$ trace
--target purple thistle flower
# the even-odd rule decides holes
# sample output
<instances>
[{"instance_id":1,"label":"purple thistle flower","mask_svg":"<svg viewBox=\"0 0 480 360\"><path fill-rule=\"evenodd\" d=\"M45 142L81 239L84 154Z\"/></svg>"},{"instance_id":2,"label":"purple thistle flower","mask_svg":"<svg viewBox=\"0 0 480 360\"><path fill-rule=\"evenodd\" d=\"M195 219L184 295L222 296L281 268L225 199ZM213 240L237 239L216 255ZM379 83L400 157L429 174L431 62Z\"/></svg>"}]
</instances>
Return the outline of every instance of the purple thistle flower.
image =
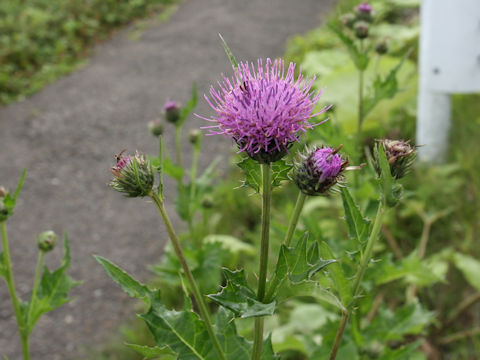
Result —
<instances>
[{"instance_id":1,"label":"purple thistle flower","mask_svg":"<svg viewBox=\"0 0 480 360\"><path fill-rule=\"evenodd\" d=\"M179 108L179 106L176 101L170 100L169 100L164 104L163 109L163 110L167 112L168 111Z\"/></svg>"},{"instance_id":2,"label":"purple thistle flower","mask_svg":"<svg viewBox=\"0 0 480 360\"><path fill-rule=\"evenodd\" d=\"M249 156L262 163L277 161L285 155L292 144L299 141L303 133L319 124L310 124L309 119L325 112L329 107L322 108L319 112L312 114L314 108L320 97L321 92L316 93L311 89L315 78L308 80L301 74L295 79L295 63L290 63L285 73L285 60L278 59L274 61L267 59L265 66L260 58L255 69L253 63L240 63L238 68L234 69L234 76L230 79L224 76L222 82L218 82L219 91L212 86L210 90L210 98L205 95L206 100L217 114L209 118L196 115L203 119L217 124L203 128L211 129L208 135L223 134L232 138L239 146L239 153L245 151Z\"/></svg>"},{"instance_id":3,"label":"purple thistle flower","mask_svg":"<svg viewBox=\"0 0 480 360\"><path fill-rule=\"evenodd\" d=\"M372 8L370 4L366 3L362 3L356 7L356 11L359 13L362 13L370 15L372 11Z\"/></svg>"},{"instance_id":4,"label":"purple thistle flower","mask_svg":"<svg viewBox=\"0 0 480 360\"><path fill-rule=\"evenodd\" d=\"M315 148L306 152L302 157L302 161L296 164L293 175L293 179L301 191L307 195L325 195L334 185L343 180L343 173L348 163L348 159L344 159L338 152L341 147L334 149L327 147Z\"/></svg>"},{"instance_id":5,"label":"purple thistle flower","mask_svg":"<svg viewBox=\"0 0 480 360\"><path fill-rule=\"evenodd\" d=\"M128 197L139 197L149 196L154 184L154 176L151 163L146 159L144 155L138 152L132 156L125 156L121 153L114 156L117 162L116 166L111 167L111 171L114 177L110 183L110 186L115 190L124 194Z\"/></svg>"}]
</instances>

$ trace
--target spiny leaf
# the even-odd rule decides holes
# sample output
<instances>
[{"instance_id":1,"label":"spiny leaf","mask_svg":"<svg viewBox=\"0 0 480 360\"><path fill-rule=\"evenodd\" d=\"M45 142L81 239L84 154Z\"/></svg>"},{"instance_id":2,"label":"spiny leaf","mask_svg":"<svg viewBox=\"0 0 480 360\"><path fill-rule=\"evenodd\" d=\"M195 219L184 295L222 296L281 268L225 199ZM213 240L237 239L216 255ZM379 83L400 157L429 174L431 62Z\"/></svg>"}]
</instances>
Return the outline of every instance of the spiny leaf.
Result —
<instances>
[{"instance_id":1,"label":"spiny leaf","mask_svg":"<svg viewBox=\"0 0 480 360\"><path fill-rule=\"evenodd\" d=\"M306 232L299 240L293 248L282 245L280 252L279 258L275 272L275 276L282 280L287 276L292 283L299 283L311 279L315 274L326 266L336 261L332 259L326 260L319 257L318 244L315 240L307 249L309 235Z\"/></svg>"},{"instance_id":2,"label":"spiny leaf","mask_svg":"<svg viewBox=\"0 0 480 360\"><path fill-rule=\"evenodd\" d=\"M226 358L234 360L241 359L249 359L251 355L251 343L239 335L238 336L233 313L222 307L220 307L216 315L215 331L217 335L219 342L223 344L223 348Z\"/></svg>"},{"instance_id":3,"label":"spiny leaf","mask_svg":"<svg viewBox=\"0 0 480 360\"><path fill-rule=\"evenodd\" d=\"M231 51L229 47L224 39L220 33L219 36L222 42L222 44L227 55L233 67L236 68L238 67L238 63L236 59Z\"/></svg>"},{"instance_id":4,"label":"spiny leaf","mask_svg":"<svg viewBox=\"0 0 480 360\"><path fill-rule=\"evenodd\" d=\"M34 326L42 314L49 312L66 303L71 300L68 296L68 291L81 283L73 280L66 272L70 265L70 251L68 238L65 234L64 239L64 255L61 266L53 272L52 272L45 266L43 274L41 278L37 292L37 297L33 304L29 303L24 305L28 308L33 305L31 312L27 309L25 311L30 312L31 316L28 320L28 331L31 332Z\"/></svg>"},{"instance_id":5,"label":"spiny leaf","mask_svg":"<svg viewBox=\"0 0 480 360\"><path fill-rule=\"evenodd\" d=\"M480 291L480 280L479 276L480 272L480 261L470 256L461 253L457 253L453 255L453 261L455 265L463 274L468 282L478 291Z\"/></svg>"},{"instance_id":6,"label":"spiny leaf","mask_svg":"<svg viewBox=\"0 0 480 360\"><path fill-rule=\"evenodd\" d=\"M167 346L158 347L158 346L153 347L126 343L125 345L129 348L144 356L144 359L149 359L156 358L162 355L169 355L174 356L177 354L174 352Z\"/></svg>"},{"instance_id":7,"label":"spiny leaf","mask_svg":"<svg viewBox=\"0 0 480 360\"><path fill-rule=\"evenodd\" d=\"M351 302L353 297L351 283L347 278L339 262L337 262L332 264L328 267L327 276L331 281L333 287L336 291L341 302L342 306L346 308L349 303ZM331 250L328 245L324 242L322 242L319 249L320 255L324 258L333 258L333 254Z\"/></svg>"},{"instance_id":8,"label":"spiny leaf","mask_svg":"<svg viewBox=\"0 0 480 360\"><path fill-rule=\"evenodd\" d=\"M232 311L237 317L246 318L251 317L272 315L274 312L276 303L273 302L265 304L258 301L255 293L248 284L245 278L244 270L231 271L231 270L224 268L223 270L227 283L218 294L207 295L209 298L220 305Z\"/></svg>"},{"instance_id":9,"label":"spiny leaf","mask_svg":"<svg viewBox=\"0 0 480 360\"><path fill-rule=\"evenodd\" d=\"M262 176L260 167L258 163L254 160L249 157L246 157L236 164L241 168L245 175L245 179L242 186L246 187L250 187L258 193L261 191L262 183ZM293 165L288 164L283 160L279 160L279 161L272 163L272 188L280 186L281 181L288 180L288 175Z\"/></svg>"},{"instance_id":10,"label":"spiny leaf","mask_svg":"<svg viewBox=\"0 0 480 360\"><path fill-rule=\"evenodd\" d=\"M355 203L351 195L346 187L342 187L341 192L345 214L345 217L350 237L355 238L361 244L367 241L370 224L370 221L363 217L358 207Z\"/></svg>"},{"instance_id":11,"label":"spiny leaf","mask_svg":"<svg viewBox=\"0 0 480 360\"><path fill-rule=\"evenodd\" d=\"M18 197L23 186L24 181L26 174L26 168L23 172L13 196L9 193L8 193L4 196L2 200L3 206L0 210L0 222L6 221L9 217L13 215L14 208L15 208Z\"/></svg>"},{"instance_id":12,"label":"spiny leaf","mask_svg":"<svg viewBox=\"0 0 480 360\"><path fill-rule=\"evenodd\" d=\"M103 267L105 271L121 288L121 289L131 297L134 297L140 299L146 303L149 304L151 300L151 295L155 292L145 285L141 284L127 273L112 262L107 259L100 256L95 255L94 257L99 264Z\"/></svg>"},{"instance_id":13,"label":"spiny leaf","mask_svg":"<svg viewBox=\"0 0 480 360\"><path fill-rule=\"evenodd\" d=\"M412 50L409 50L395 67L391 69L387 76L383 78L378 74L375 78L371 92L363 101L363 117L365 118L368 113L370 113L381 100L393 98L398 91L399 91L398 86L397 74L403 64L410 54Z\"/></svg>"}]
</instances>

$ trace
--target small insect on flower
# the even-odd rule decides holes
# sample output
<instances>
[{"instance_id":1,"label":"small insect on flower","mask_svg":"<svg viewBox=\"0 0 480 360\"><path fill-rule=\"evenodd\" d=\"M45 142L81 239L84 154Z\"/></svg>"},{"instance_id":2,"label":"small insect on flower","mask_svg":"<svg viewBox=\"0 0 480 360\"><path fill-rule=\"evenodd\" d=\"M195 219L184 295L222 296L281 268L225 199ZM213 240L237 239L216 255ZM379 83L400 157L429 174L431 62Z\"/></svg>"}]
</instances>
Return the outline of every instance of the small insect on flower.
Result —
<instances>
[{"instance_id":1,"label":"small insect on flower","mask_svg":"<svg viewBox=\"0 0 480 360\"><path fill-rule=\"evenodd\" d=\"M114 156L118 164L110 169L114 177L110 183L110 185L113 189L122 193L128 197L143 197L149 195L152 190L154 183L154 177L151 164L145 157L144 155L138 152L133 156L124 156L125 149L119 154Z\"/></svg>"},{"instance_id":2,"label":"small insect on flower","mask_svg":"<svg viewBox=\"0 0 480 360\"><path fill-rule=\"evenodd\" d=\"M264 66L263 61L258 59L256 69L253 63L241 63L234 70L234 74L232 78L223 77L223 81L218 82L219 91L212 86L210 90L210 97L204 97L216 114L210 118L196 115L215 124L202 128L211 130L208 135L222 134L231 138L239 147L239 152L245 152L252 158L261 163L268 163L276 161L284 157L294 142L298 142L303 133L321 123L313 124L308 120L325 112L330 107L325 107L318 112L314 113L315 106L319 100L321 92L315 93L312 88L315 77L309 81L300 73L295 80L295 64L291 62L285 72L285 62L279 58L273 62L268 58Z\"/></svg>"},{"instance_id":3,"label":"small insect on flower","mask_svg":"<svg viewBox=\"0 0 480 360\"><path fill-rule=\"evenodd\" d=\"M348 162L348 158L344 158L338 153L342 146L335 149L323 146L314 148L301 155L301 161L294 166L293 179L299 188L304 194L312 196L317 195L327 195L334 185L341 184L344 180L343 172L347 168Z\"/></svg>"}]
</instances>

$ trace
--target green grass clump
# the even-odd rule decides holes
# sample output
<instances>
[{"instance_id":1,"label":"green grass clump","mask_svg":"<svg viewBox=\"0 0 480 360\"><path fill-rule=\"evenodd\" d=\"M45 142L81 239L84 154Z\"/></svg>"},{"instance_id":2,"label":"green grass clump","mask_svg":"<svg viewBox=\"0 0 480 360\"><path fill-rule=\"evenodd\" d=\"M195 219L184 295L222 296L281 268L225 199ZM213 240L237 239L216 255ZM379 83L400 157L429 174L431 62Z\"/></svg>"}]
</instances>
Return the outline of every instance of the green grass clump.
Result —
<instances>
[{"instance_id":1,"label":"green grass clump","mask_svg":"<svg viewBox=\"0 0 480 360\"><path fill-rule=\"evenodd\" d=\"M59 76L69 72L81 63L81 59L85 58L91 45L100 39L105 38L112 30L137 18L144 17L173 3L175 0L87 0L83 1L69 0L25 0L21 1L0 1L0 104L5 104L19 99L36 91Z\"/></svg>"}]
</instances>

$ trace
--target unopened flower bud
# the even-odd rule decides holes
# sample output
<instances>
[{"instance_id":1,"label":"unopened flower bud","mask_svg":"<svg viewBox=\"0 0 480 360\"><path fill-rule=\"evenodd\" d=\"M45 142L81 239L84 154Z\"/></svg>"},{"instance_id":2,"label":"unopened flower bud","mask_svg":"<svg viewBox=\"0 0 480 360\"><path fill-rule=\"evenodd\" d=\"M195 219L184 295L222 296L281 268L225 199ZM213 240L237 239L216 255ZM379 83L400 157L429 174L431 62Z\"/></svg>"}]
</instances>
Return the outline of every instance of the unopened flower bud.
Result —
<instances>
[{"instance_id":1,"label":"unopened flower bud","mask_svg":"<svg viewBox=\"0 0 480 360\"><path fill-rule=\"evenodd\" d=\"M189 140L192 145L195 145L199 143L199 141L201 141L202 134L198 129L194 129L189 132Z\"/></svg>"},{"instance_id":2,"label":"unopened flower bud","mask_svg":"<svg viewBox=\"0 0 480 360\"><path fill-rule=\"evenodd\" d=\"M364 21L360 21L355 23L354 28L355 36L360 39L364 39L368 37L369 33L369 24L366 22Z\"/></svg>"},{"instance_id":3,"label":"unopened flower bud","mask_svg":"<svg viewBox=\"0 0 480 360\"><path fill-rule=\"evenodd\" d=\"M207 195L202 199L201 204L201 206L205 209L211 209L214 205L214 201L212 197L208 195Z\"/></svg>"},{"instance_id":4,"label":"unopened flower bud","mask_svg":"<svg viewBox=\"0 0 480 360\"><path fill-rule=\"evenodd\" d=\"M11 214L11 213L5 204L5 198L7 197L8 193L8 192L3 186L1 187L0 188L0 222L6 221Z\"/></svg>"},{"instance_id":5,"label":"unopened flower bud","mask_svg":"<svg viewBox=\"0 0 480 360\"><path fill-rule=\"evenodd\" d=\"M125 156L121 153L115 156L117 164L110 169L114 177L110 183L110 186L115 190L123 193L128 197L142 197L147 196L151 193L154 183L154 176L151 164L142 153L136 152L135 156Z\"/></svg>"},{"instance_id":6,"label":"unopened flower bud","mask_svg":"<svg viewBox=\"0 0 480 360\"><path fill-rule=\"evenodd\" d=\"M2 186L0 186L0 198L4 198L7 194L7 190Z\"/></svg>"},{"instance_id":7,"label":"unopened flower bud","mask_svg":"<svg viewBox=\"0 0 480 360\"><path fill-rule=\"evenodd\" d=\"M366 3L362 3L355 8L355 12L357 20L365 21L370 23L373 19L372 12L372 8L370 4Z\"/></svg>"},{"instance_id":8,"label":"unopened flower bud","mask_svg":"<svg viewBox=\"0 0 480 360\"><path fill-rule=\"evenodd\" d=\"M150 132L151 132L153 136L158 137L163 134L163 124L161 119L157 119L150 121L148 124L148 128Z\"/></svg>"},{"instance_id":9,"label":"unopened flower bud","mask_svg":"<svg viewBox=\"0 0 480 360\"><path fill-rule=\"evenodd\" d=\"M406 175L411 167L416 157L416 150L415 146L410 145L408 141L400 140L382 139L377 141L377 146L383 146L387 161L390 167L390 171L393 178L400 179ZM378 174L380 175L381 170L378 157L378 150L376 150L375 168Z\"/></svg>"},{"instance_id":10,"label":"unopened flower bud","mask_svg":"<svg viewBox=\"0 0 480 360\"><path fill-rule=\"evenodd\" d=\"M181 109L178 103L174 101L167 101L164 106L163 109L165 113L165 119L169 122L173 124L175 124L179 121L180 117Z\"/></svg>"},{"instance_id":11,"label":"unopened flower bud","mask_svg":"<svg viewBox=\"0 0 480 360\"><path fill-rule=\"evenodd\" d=\"M327 147L317 147L312 150L307 151L305 154L301 155L302 158L300 163L295 164L293 175L293 179L299 188L304 194L312 196L317 195L326 195L331 188L336 184L343 181L343 173L348 163L348 159L344 159L338 152L341 147L334 149Z\"/></svg>"},{"instance_id":12,"label":"unopened flower bud","mask_svg":"<svg viewBox=\"0 0 480 360\"><path fill-rule=\"evenodd\" d=\"M48 252L54 249L58 239L57 235L53 231L49 230L50 231L45 231L43 232L37 237L36 242L39 249L43 252Z\"/></svg>"},{"instance_id":13,"label":"unopened flower bud","mask_svg":"<svg viewBox=\"0 0 480 360\"><path fill-rule=\"evenodd\" d=\"M388 49L388 45L386 40L383 40L377 44L375 48L375 50L379 55L383 55L387 53Z\"/></svg>"},{"instance_id":14,"label":"unopened flower bud","mask_svg":"<svg viewBox=\"0 0 480 360\"><path fill-rule=\"evenodd\" d=\"M347 13L341 16L341 21L344 25L350 29L352 30L356 20L356 16L352 13Z\"/></svg>"}]
</instances>

